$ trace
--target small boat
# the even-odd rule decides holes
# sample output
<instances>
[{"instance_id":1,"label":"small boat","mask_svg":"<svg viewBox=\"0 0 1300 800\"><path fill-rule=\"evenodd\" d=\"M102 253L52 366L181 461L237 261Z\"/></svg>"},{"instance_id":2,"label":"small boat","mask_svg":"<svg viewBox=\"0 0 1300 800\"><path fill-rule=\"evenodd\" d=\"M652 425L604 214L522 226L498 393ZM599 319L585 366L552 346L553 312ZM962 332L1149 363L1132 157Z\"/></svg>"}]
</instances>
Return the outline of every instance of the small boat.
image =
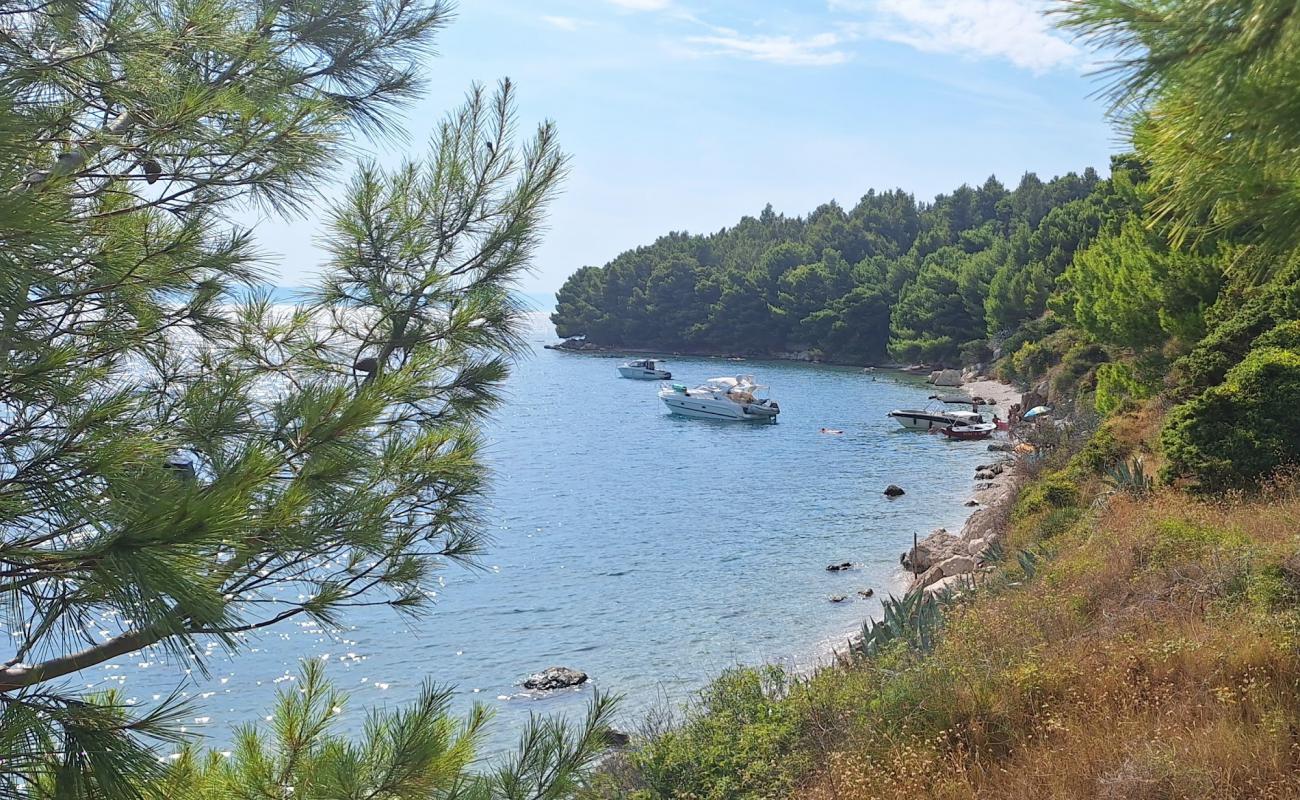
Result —
<instances>
[{"instance_id":1,"label":"small boat","mask_svg":"<svg viewBox=\"0 0 1300 800\"><path fill-rule=\"evenodd\" d=\"M930 431L947 428L954 425L967 425L984 423L986 419L976 410L980 404L977 400L963 397L947 397L933 395L928 398L932 401L924 410L893 410L887 414L896 420L903 427L910 430ZM969 410L952 409L947 406L969 406Z\"/></svg>"},{"instance_id":2,"label":"small boat","mask_svg":"<svg viewBox=\"0 0 1300 800\"><path fill-rule=\"evenodd\" d=\"M775 401L755 396L759 391L766 388L755 383L752 376L712 378L697 387L689 389L681 384L673 384L660 390L658 395L672 414L695 418L728 421L761 421L774 422L781 409Z\"/></svg>"},{"instance_id":3,"label":"small boat","mask_svg":"<svg viewBox=\"0 0 1300 800\"><path fill-rule=\"evenodd\" d=\"M958 440L976 440L988 438L997 428L996 423L976 423L978 424L955 425L940 429L941 433L950 438Z\"/></svg>"},{"instance_id":4,"label":"small boat","mask_svg":"<svg viewBox=\"0 0 1300 800\"><path fill-rule=\"evenodd\" d=\"M618 368L620 375L625 378L648 380L669 380L672 376L671 372L659 367L664 362L654 359L644 359L627 362Z\"/></svg>"}]
</instances>

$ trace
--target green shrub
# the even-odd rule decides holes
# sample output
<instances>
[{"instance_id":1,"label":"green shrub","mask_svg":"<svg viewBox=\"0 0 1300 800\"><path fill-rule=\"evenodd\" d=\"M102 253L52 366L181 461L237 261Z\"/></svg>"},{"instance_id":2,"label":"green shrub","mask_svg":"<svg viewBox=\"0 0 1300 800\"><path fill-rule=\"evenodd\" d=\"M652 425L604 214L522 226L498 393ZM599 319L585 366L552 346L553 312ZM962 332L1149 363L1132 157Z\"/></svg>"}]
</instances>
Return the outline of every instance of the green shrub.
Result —
<instances>
[{"instance_id":1,"label":"green shrub","mask_svg":"<svg viewBox=\"0 0 1300 800\"><path fill-rule=\"evenodd\" d=\"M714 800L756 797L775 797L789 795L796 777L809 768L808 757L799 750L802 728L796 704L787 700L792 680L778 667L734 669L724 673L701 693L698 704L691 709L683 725L653 739L632 757L645 790L636 794L643 797L687 797Z\"/></svg>"},{"instance_id":2,"label":"green shrub","mask_svg":"<svg viewBox=\"0 0 1300 800\"><path fill-rule=\"evenodd\" d=\"M1160 436L1168 461L1164 479L1191 478L1200 490L1213 493L1236 489L1252 489L1261 480L1284 466L1300 463L1300 419L1295 410L1296 397L1300 395L1300 353L1274 348L1253 351L1242 363L1230 370L1224 383L1173 409Z\"/></svg>"},{"instance_id":3,"label":"green shrub","mask_svg":"<svg viewBox=\"0 0 1300 800\"><path fill-rule=\"evenodd\" d=\"M1246 576L1243 592L1248 603L1259 611L1272 612L1294 605L1296 597L1295 588L1279 565L1273 564L1249 572Z\"/></svg>"},{"instance_id":4,"label":"green shrub","mask_svg":"<svg viewBox=\"0 0 1300 800\"><path fill-rule=\"evenodd\" d=\"M1025 323L1002 342L1001 349L1004 354L1013 354L1022 348L1026 343L1037 342L1062 329L1063 323L1058 315L1048 315Z\"/></svg>"},{"instance_id":5,"label":"green shrub","mask_svg":"<svg viewBox=\"0 0 1300 800\"><path fill-rule=\"evenodd\" d=\"M1153 387L1146 384L1139 379L1135 370L1131 365L1119 362L1111 362L1097 366L1096 383L1095 408L1102 415L1108 415L1120 409L1127 400L1143 399L1151 396Z\"/></svg>"},{"instance_id":6,"label":"green shrub","mask_svg":"<svg viewBox=\"0 0 1300 800\"><path fill-rule=\"evenodd\" d=\"M1072 474L1085 475L1101 475L1111 466L1127 456L1131 448L1120 443L1110 428L1103 425L1092 435L1081 449L1070 461L1069 470Z\"/></svg>"},{"instance_id":7,"label":"green shrub","mask_svg":"<svg viewBox=\"0 0 1300 800\"><path fill-rule=\"evenodd\" d=\"M1107 362L1108 357L1104 349L1099 345L1091 343L1078 343L1069 348L1062 357L1059 368L1054 372L1051 385L1053 396L1060 397L1072 396L1077 393L1091 390L1092 384L1091 377L1098 366Z\"/></svg>"},{"instance_id":8,"label":"green shrub","mask_svg":"<svg viewBox=\"0 0 1300 800\"><path fill-rule=\"evenodd\" d=\"M1276 348L1293 351L1300 352L1300 320L1294 320L1278 325L1262 335L1255 342L1255 348Z\"/></svg>"},{"instance_id":9,"label":"green shrub","mask_svg":"<svg viewBox=\"0 0 1300 800\"><path fill-rule=\"evenodd\" d=\"M992 351L986 338L964 342L959 348L959 357L963 365L972 365L978 363L986 363L991 359Z\"/></svg>"},{"instance_id":10,"label":"green shrub","mask_svg":"<svg viewBox=\"0 0 1300 800\"><path fill-rule=\"evenodd\" d=\"M1193 350L1175 363L1173 373L1180 396L1186 397L1222 382L1231 368L1258 347L1295 347L1285 343L1290 337L1286 330L1288 324L1300 318L1300 254L1291 256L1291 262L1280 269L1276 277L1265 286L1244 295L1239 292L1225 292L1207 315L1213 323L1208 334Z\"/></svg>"},{"instance_id":11,"label":"green shrub","mask_svg":"<svg viewBox=\"0 0 1300 800\"><path fill-rule=\"evenodd\" d=\"M1185 563L1202 560L1212 553L1227 553L1246 550L1250 545L1250 539L1239 530L1218 528L1197 524L1183 519L1165 519L1156 523L1141 549L1141 554L1146 565L1150 567L1160 567L1176 563Z\"/></svg>"},{"instance_id":12,"label":"green shrub","mask_svg":"<svg viewBox=\"0 0 1300 800\"><path fill-rule=\"evenodd\" d=\"M1050 349L1039 342L1030 342L1025 344L1011 355L1009 360L1011 376L1018 378L1027 382L1046 371L1055 360L1055 355Z\"/></svg>"},{"instance_id":13,"label":"green shrub","mask_svg":"<svg viewBox=\"0 0 1300 800\"><path fill-rule=\"evenodd\" d=\"M1073 506L1052 509L1038 524L1038 534L1040 538L1048 539L1065 532L1071 528L1082 516L1082 510Z\"/></svg>"},{"instance_id":14,"label":"green shrub","mask_svg":"<svg viewBox=\"0 0 1300 800\"><path fill-rule=\"evenodd\" d=\"M1074 481L1063 471L1042 477L1023 491L1016 507L1016 516L1023 516L1050 509L1061 509L1079 505L1079 490Z\"/></svg>"}]
</instances>

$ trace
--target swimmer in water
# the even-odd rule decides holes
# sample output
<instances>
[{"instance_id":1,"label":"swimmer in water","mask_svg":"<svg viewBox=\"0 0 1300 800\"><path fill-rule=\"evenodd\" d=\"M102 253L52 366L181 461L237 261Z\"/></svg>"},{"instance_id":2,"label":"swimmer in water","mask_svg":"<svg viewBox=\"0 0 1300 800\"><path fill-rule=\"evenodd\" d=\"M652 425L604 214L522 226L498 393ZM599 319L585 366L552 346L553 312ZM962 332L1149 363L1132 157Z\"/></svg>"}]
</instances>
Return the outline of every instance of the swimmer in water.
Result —
<instances>
[{"instance_id":1,"label":"swimmer in water","mask_svg":"<svg viewBox=\"0 0 1300 800\"><path fill-rule=\"evenodd\" d=\"M843 431L838 429L832 429L824 427L820 429L821 434L825 434L838 435L843 433Z\"/></svg>"}]
</instances>

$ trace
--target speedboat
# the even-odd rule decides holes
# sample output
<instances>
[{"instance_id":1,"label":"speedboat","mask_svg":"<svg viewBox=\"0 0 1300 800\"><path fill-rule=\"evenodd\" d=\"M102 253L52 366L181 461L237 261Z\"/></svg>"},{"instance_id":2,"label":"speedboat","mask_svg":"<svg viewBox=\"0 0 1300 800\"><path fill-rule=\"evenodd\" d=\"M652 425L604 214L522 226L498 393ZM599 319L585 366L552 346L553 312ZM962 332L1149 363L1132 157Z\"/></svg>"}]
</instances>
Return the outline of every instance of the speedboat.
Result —
<instances>
[{"instance_id":1,"label":"speedboat","mask_svg":"<svg viewBox=\"0 0 1300 800\"><path fill-rule=\"evenodd\" d=\"M910 430L928 431L948 428L955 425L959 426L986 423L985 417L977 411L978 402L969 398L933 395L929 398L932 402L922 410L893 410L887 414L898 422L901 426ZM963 406L969 409L950 408L950 406Z\"/></svg>"},{"instance_id":2,"label":"speedboat","mask_svg":"<svg viewBox=\"0 0 1300 800\"><path fill-rule=\"evenodd\" d=\"M661 361L653 359L644 359L627 362L618 368L620 375L625 378L648 380L667 380L672 378L671 372L660 368Z\"/></svg>"},{"instance_id":3,"label":"speedboat","mask_svg":"<svg viewBox=\"0 0 1300 800\"><path fill-rule=\"evenodd\" d=\"M987 438L992 435L997 428L996 423L977 423L979 424L955 425L940 429L940 433L955 440L978 440Z\"/></svg>"},{"instance_id":4,"label":"speedboat","mask_svg":"<svg viewBox=\"0 0 1300 800\"><path fill-rule=\"evenodd\" d=\"M752 376L711 378L700 386L688 389L685 385L675 384L662 388L658 394L671 413L682 416L705 419L745 421L762 421L775 422L780 410L778 404L770 399L757 397L756 393L765 388L755 383Z\"/></svg>"}]
</instances>

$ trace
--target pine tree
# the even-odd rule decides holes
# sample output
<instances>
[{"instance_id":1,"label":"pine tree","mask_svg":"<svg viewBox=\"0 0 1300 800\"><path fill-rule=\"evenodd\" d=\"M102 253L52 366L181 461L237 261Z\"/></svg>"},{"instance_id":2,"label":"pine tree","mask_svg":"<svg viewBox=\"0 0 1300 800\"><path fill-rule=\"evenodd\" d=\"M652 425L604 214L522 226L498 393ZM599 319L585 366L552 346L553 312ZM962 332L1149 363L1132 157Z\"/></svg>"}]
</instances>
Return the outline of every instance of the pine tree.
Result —
<instances>
[{"instance_id":1,"label":"pine tree","mask_svg":"<svg viewBox=\"0 0 1300 800\"><path fill-rule=\"evenodd\" d=\"M145 647L204 668L208 642L235 653L251 632L296 617L334 626L350 606L384 604L413 615L427 610L433 570L481 552L474 502L485 481L474 427L494 404L518 340L519 314L508 290L534 254L545 210L567 163L549 122L517 144L512 86L472 90L464 106L437 128L429 158L388 171L365 165L329 214L326 277L288 311L253 289L266 270L252 233L227 222L243 208L290 213L317 205L317 189L363 141L397 135L393 112L417 93L422 62L451 12L441 0L54 0L0 11L0 517L0 618L12 651L0 665L0 797L131 797L161 793L166 774L149 737L175 742L174 721L187 710L174 700L140 713L110 695L80 695L68 676ZM378 752L448 723L438 696L426 693L409 716L386 721ZM531 750L534 767L558 756L589 759L590 749L551 744Z\"/></svg>"},{"instance_id":2,"label":"pine tree","mask_svg":"<svg viewBox=\"0 0 1300 800\"><path fill-rule=\"evenodd\" d=\"M1290 0L1081 0L1061 6L1063 25L1117 56L1109 68L1114 115L1132 128L1139 151L1149 162L1154 199L1150 207L1156 220L1168 222L1174 244L1228 232L1285 252L1300 246L1300 103L1296 89L1300 84L1300 13Z\"/></svg>"}]
</instances>

